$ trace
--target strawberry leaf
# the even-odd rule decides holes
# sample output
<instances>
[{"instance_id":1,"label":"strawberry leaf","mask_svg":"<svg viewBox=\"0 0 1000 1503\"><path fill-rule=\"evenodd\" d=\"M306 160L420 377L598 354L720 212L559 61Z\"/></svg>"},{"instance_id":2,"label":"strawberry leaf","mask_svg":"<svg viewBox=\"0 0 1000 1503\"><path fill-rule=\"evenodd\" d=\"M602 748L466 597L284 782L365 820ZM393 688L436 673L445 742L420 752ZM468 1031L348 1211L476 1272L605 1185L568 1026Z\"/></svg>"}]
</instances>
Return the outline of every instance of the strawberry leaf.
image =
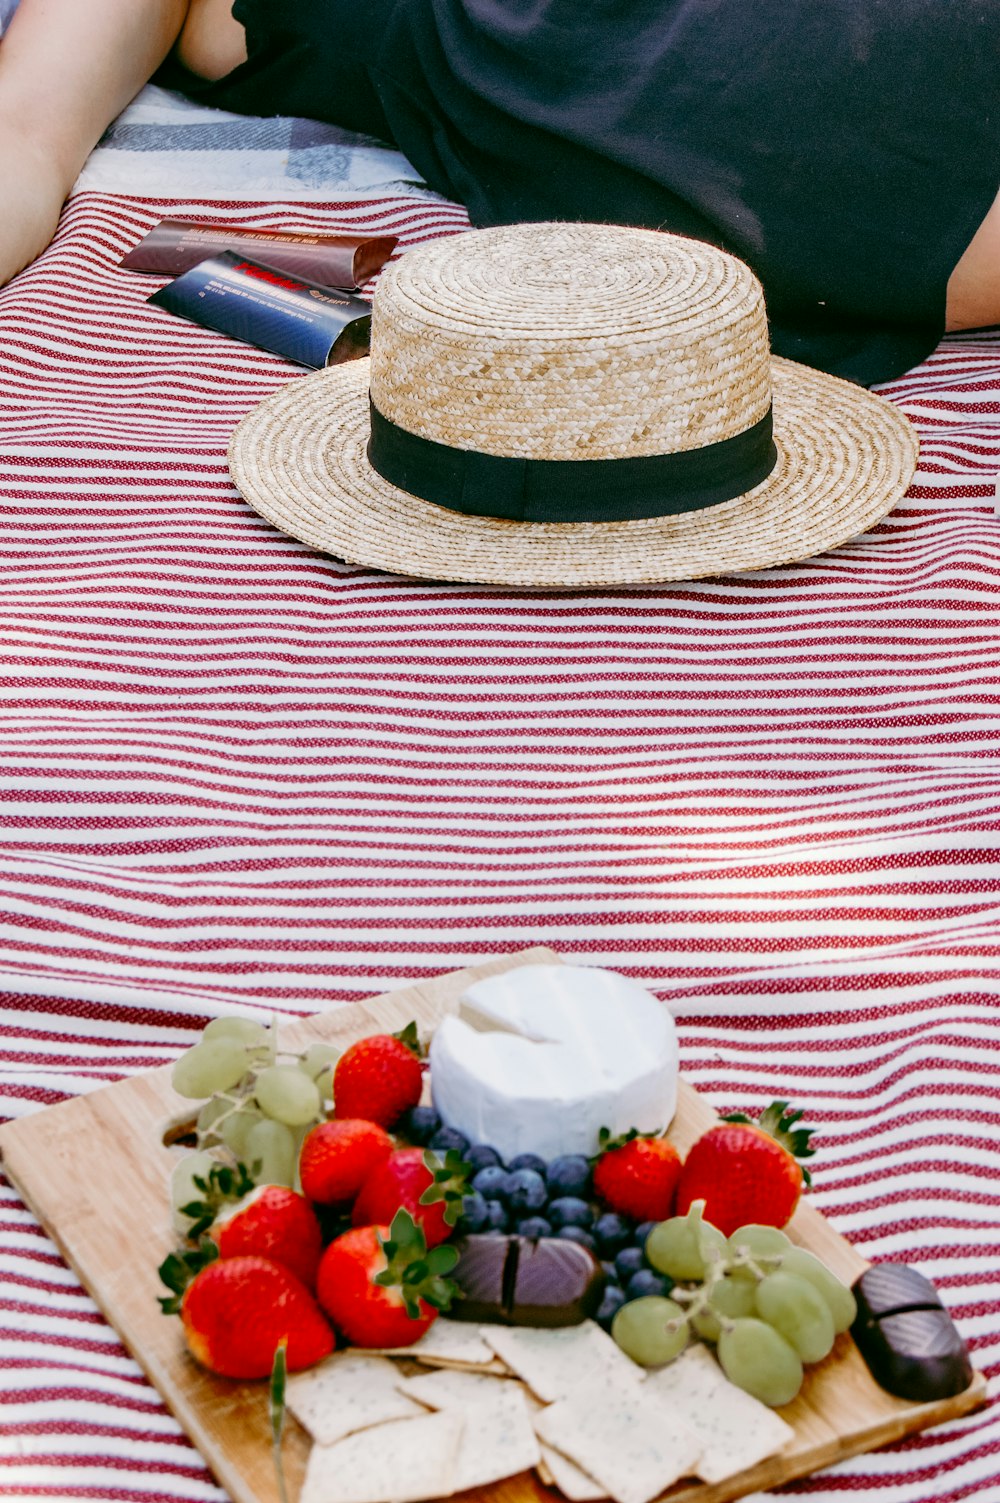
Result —
<instances>
[{"instance_id":1,"label":"strawberry leaf","mask_svg":"<svg viewBox=\"0 0 1000 1503\"><path fill-rule=\"evenodd\" d=\"M457 1250L450 1247L438 1247L428 1251L423 1231L406 1209L400 1209L393 1218L388 1239L379 1238L388 1265L371 1279L373 1283L383 1288L395 1288L400 1293L409 1316L415 1319L423 1315L421 1301L437 1309L447 1309L460 1292L454 1283L441 1276L452 1269L458 1260Z\"/></svg>"},{"instance_id":2,"label":"strawberry leaf","mask_svg":"<svg viewBox=\"0 0 1000 1503\"><path fill-rule=\"evenodd\" d=\"M621 1148L633 1141L640 1138L657 1138L662 1137L664 1133L645 1133L633 1126L621 1134L613 1135L609 1128L603 1126L599 1131L599 1146L598 1153L591 1157L590 1161L593 1166L606 1154Z\"/></svg>"},{"instance_id":3,"label":"strawberry leaf","mask_svg":"<svg viewBox=\"0 0 1000 1503\"><path fill-rule=\"evenodd\" d=\"M283 1466L282 1445L286 1413L285 1400L287 1372L287 1338L283 1338L278 1344L275 1352L269 1386L269 1415L272 1437L272 1450L279 1496L281 1503L287 1503L287 1492Z\"/></svg>"},{"instance_id":4,"label":"strawberry leaf","mask_svg":"<svg viewBox=\"0 0 1000 1503\"><path fill-rule=\"evenodd\" d=\"M432 1175L432 1184L420 1195L419 1204L423 1205L444 1204L444 1220L450 1226L456 1225L462 1213L464 1199L470 1192L470 1180L472 1168L457 1150L448 1149L443 1161L430 1149L425 1152L423 1158L424 1165Z\"/></svg>"},{"instance_id":5,"label":"strawberry leaf","mask_svg":"<svg viewBox=\"0 0 1000 1503\"><path fill-rule=\"evenodd\" d=\"M164 1314L174 1314L179 1312L184 1292L190 1283L201 1270L219 1257L218 1247L210 1238L204 1237L196 1249L186 1249L168 1255L158 1269L161 1281L171 1293L169 1297L160 1297L158 1301Z\"/></svg>"},{"instance_id":6,"label":"strawberry leaf","mask_svg":"<svg viewBox=\"0 0 1000 1503\"><path fill-rule=\"evenodd\" d=\"M416 1021L412 1019L404 1028L391 1036L406 1047L419 1059L424 1058L426 1051L422 1048L419 1038Z\"/></svg>"}]
</instances>

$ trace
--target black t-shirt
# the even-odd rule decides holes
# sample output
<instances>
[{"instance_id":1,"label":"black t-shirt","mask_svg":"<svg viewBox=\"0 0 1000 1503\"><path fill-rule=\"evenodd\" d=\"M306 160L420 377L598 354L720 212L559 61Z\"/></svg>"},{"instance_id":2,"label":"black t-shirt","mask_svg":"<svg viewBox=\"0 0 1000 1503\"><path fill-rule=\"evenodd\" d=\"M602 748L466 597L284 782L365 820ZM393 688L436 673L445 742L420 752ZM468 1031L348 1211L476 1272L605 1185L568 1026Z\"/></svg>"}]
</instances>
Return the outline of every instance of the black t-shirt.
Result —
<instances>
[{"instance_id":1,"label":"black t-shirt","mask_svg":"<svg viewBox=\"0 0 1000 1503\"><path fill-rule=\"evenodd\" d=\"M331 0L235 0L234 13L247 30L249 62L216 84L183 86L208 102L251 114L301 114L393 141L440 193L464 203L475 226L546 218L637 224L712 241L744 258L763 281L775 352L869 384L896 376L930 352L943 332L946 281L1000 187L1000 35L995 0L452 0L370 0L362 7Z\"/></svg>"}]
</instances>

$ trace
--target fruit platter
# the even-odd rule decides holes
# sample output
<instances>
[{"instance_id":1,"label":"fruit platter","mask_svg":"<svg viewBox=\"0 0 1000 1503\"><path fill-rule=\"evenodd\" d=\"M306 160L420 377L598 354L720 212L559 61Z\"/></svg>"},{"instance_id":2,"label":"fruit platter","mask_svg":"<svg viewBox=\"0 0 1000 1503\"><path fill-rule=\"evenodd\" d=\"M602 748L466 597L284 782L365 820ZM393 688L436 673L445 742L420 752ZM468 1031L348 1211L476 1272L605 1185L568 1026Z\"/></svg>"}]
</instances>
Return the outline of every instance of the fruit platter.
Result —
<instances>
[{"instance_id":1,"label":"fruit platter","mask_svg":"<svg viewBox=\"0 0 1000 1503\"><path fill-rule=\"evenodd\" d=\"M237 1503L412 1503L461 1495L512 1503L540 1500L718 1503L772 1486L977 1407L986 1390L931 1283L903 1264L868 1265L808 1202L809 1132L786 1102L722 1122L679 1076L671 1015L636 982L535 950L287 1026L221 1017L175 1063L0 1128L3 1167Z\"/></svg>"}]
</instances>

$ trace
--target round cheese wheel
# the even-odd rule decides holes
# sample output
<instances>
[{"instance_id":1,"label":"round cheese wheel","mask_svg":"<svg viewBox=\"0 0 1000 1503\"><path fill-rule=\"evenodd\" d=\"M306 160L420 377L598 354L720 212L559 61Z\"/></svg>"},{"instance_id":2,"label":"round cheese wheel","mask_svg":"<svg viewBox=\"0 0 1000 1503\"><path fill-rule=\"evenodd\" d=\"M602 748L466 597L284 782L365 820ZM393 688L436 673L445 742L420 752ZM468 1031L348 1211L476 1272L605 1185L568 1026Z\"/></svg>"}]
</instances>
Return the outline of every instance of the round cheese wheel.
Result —
<instances>
[{"instance_id":1,"label":"round cheese wheel","mask_svg":"<svg viewBox=\"0 0 1000 1503\"><path fill-rule=\"evenodd\" d=\"M461 997L457 1014L443 1019L429 1047L432 1100L443 1121L466 1135L471 1142L491 1144L506 1160L528 1151L548 1160L564 1153L596 1154L602 1126L617 1135L633 1128L649 1133L666 1129L676 1110L678 1057L675 1028L670 1012L640 984L607 969L564 965L530 965L472 984Z\"/></svg>"}]
</instances>

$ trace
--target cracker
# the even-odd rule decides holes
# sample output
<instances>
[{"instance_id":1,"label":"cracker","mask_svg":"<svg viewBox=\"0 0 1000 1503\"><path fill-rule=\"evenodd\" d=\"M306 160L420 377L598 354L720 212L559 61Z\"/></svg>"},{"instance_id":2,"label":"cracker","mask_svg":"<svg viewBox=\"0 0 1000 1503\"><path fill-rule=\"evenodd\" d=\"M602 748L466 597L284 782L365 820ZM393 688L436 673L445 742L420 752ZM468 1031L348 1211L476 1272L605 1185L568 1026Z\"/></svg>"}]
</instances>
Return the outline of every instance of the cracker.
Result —
<instances>
[{"instance_id":1,"label":"cracker","mask_svg":"<svg viewBox=\"0 0 1000 1503\"><path fill-rule=\"evenodd\" d=\"M455 1490L456 1466L463 1428L462 1416L455 1410L387 1423L374 1430L352 1434L332 1445L313 1445L298 1503L417 1503L446 1496Z\"/></svg>"},{"instance_id":2,"label":"cracker","mask_svg":"<svg viewBox=\"0 0 1000 1503\"><path fill-rule=\"evenodd\" d=\"M541 1448L543 1465L548 1476L539 1468L541 1479L558 1488L571 1503L590 1503L608 1497L606 1489L559 1452L543 1444Z\"/></svg>"},{"instance_id":3,"label":"cracker","mask_svg":"<svg viewBox=\"0 0 1000 1503\"><path fill-rule=\"evenodd\" d=\"M439 1368L434 1371L401 1380L397 1377L397 1386L400 1393L430 1409L437 1410L455 1407L489 1398L493 1391L508 1385L513 1386L513 1380L493 1374L452 1368Z\"/></svg>"},{"instance_id":4,"label":"cracker","mask_svg":"<svg viewBox=\"0 0 1000 1503\"><path fill-rule=\"evenodd\" d=\"M288 1409L319 1444L330 1445L348 1435L389 1421L420 1416L425 1412L419 1403L398 1391L399 1375L394 1364L385 1357L344 1352L334 1354L318 1366L290 1377L285 1388Z\"/></svg>"},{"instance_id":5,"label":"cracker","mask_svg":"<svg viewBox=\"0 0 1000 1503\"><path fill-rule=\"evenodd\" d=\"M527 1405L517 1386L497 1382L490 1395L465 1404L462 1411L465 1426L459 1448L455 1486L458 1491L486 1485L528 1470L540 1462L540 1449Z\"/></svg>"},{"instance_id":6,"label":"cracker","mask_svg":"<svg viewBox=\"0 0 1000 1503\"><path fill-rule=\"evenodd\" d=\"M702 1444L692 1429L681 1420L667 1421L662 1402L645 1395L644 1386L634 1383L612 1386L605 1382L580 1387L535 1416L535 1427L542 1441L557 1450L598 1482L617 1503L650 1503L681 1477L694 1474Z\"/></svg>"},{"instance_id":7,"label":"cracker","mask_svg":"<svg viewBox=\"0 0 1000 1503\"><path fill-rule=\"evenodd\" d=\"M663 1403L670 1415L679 1415L702 1440L703 1452L696 1469L698 1477L709 1483L720 1482L752 1466L782 1449L794 1436L794 1431L777 1413L728 1381L711 1350L700 1344L689 1347L679 1358L648 1377L643 1392Z\"/></svg>"},{"instance_id":8,"label":"cracker","mask_svg":"<svg viewBox=\"0 0 1000 1503\"><path fill-rule=\"evenodd\" d=\"M489 1326L481 1328L487 1342L512 1371L522 1378L541 1400L551 1402L566 1397L577 1385L604 1382L611 1388L630 1387L642 1381L643 1371L625 1355L608 1334L592 1321L585 1321L578 1325L558 1328L510 1327Z\"/></svg>"},{"instance_id":9,"label":"cracker","mask_svg":"<svg viewBox=\"0 0 1000 1503\"><path fill-rule=\"evenodd\" d=\"M448 1320L440 1315L418 1340L410 1344L391 1349L385 1348L372 1349L381 1355L412 1356L431 1365L453 1365L472 1370L500 1370L493 1352L480 1333L481 1328L474 1324Z\"/></svg>"}]
</instances>

